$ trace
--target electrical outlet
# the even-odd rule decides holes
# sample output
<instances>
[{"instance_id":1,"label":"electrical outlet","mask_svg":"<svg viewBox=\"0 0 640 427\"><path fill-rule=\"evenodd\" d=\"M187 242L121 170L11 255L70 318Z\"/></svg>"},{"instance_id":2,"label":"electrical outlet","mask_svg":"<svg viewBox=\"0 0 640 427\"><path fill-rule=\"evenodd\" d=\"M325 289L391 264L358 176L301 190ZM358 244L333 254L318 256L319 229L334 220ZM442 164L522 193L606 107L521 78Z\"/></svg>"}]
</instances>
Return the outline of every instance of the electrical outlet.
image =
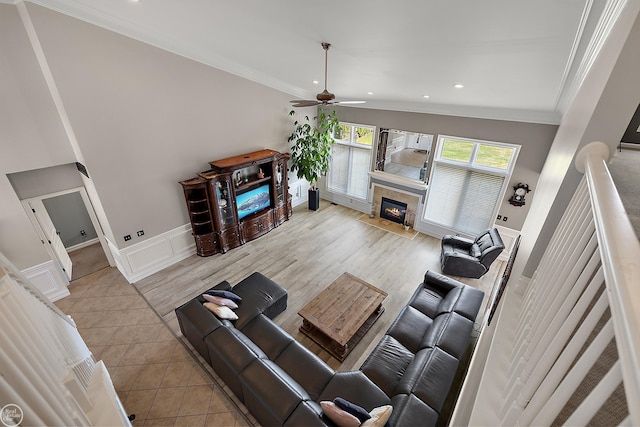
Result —
<instances>
[{"instance_id":1,"label":"electrical outlet","mask_svg":"<svg viewBox=\"0 0 640 427\"><path fill-rule=\"evenodd\" d=\"M130 241L132 237L130 236L132 235L125 235L124 238L125 241Z\"/></svg>"},{"instance_id":2,"label":"electrical outlet","mask_svg":"<svg viewBox=\"0 0 640 427\"><path fill-rule=\"evenodd\" d=\"M144 230L140 230L137 232L137 236L139 237L144 235Z\"/></svg>"},{"instance_id":3,"label":"electrical outlet","mask_svg":"<svg viewBox=\"0 0 640 427\"><path fill-rule=\"evenodd\" d=\"M497 215L497 220L501 220L502 219L502 215Z\"/></svg>"},{"instance_id":4,"label":"electrical outlet","mask_svg":"<svg viewBox=\"0 0 640 427\"><path fill-rule=\"evenodd\" d=\"M507 216L504 216L503 219L504 222L506 222L508 218Z\"/></svg>"}]
</instances>

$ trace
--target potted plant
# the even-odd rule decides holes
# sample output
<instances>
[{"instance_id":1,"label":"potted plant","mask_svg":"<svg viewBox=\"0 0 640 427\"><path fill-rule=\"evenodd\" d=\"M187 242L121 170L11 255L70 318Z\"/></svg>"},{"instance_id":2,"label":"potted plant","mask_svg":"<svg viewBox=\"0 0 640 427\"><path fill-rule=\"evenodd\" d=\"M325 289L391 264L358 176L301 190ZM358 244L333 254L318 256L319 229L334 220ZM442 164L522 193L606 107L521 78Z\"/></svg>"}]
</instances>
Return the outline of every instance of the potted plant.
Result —
<instances>
[{"instance_id":1,"label":"potted plant","mask_svg":"<svg viewBox=\"0 0 640 427\"><path fill-rule=\"evenodd\" d=\"M319 191L317 184L318 179L328 172L331 154L331 146L334 142L332 134L338 123L335 111L328 113L320 109L317 115L311 119L306 114L302 121L294 120L294 130L287 140L294 143L291 148L291 170L296 172L298 177L306 179L310 184L308 205L310 210L317 210L319 206ZM295 111L291 109L289 116L295 115ZM311 124L313 119L316 125Z\"/></svg>"}]
</instances>

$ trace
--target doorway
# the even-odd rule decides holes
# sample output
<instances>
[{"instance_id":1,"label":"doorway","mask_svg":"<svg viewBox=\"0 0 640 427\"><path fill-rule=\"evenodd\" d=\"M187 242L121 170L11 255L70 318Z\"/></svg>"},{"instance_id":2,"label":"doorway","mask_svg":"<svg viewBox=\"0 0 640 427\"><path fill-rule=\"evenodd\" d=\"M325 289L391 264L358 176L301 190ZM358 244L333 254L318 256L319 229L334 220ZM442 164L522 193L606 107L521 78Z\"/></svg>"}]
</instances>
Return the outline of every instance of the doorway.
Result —
<instances>
[{"instance_id":1,"label":"doorway","mask_svg":"<svg viewBox=\"0 0 640 427\"><path fill-rule=\"evenodd\" d=\"M73 281L114 264L106 240L84 187L80 187L72 189L31 198L22 201L24 208L52 259L59 267L69 281Z\"/></svg>"}]
</instances>

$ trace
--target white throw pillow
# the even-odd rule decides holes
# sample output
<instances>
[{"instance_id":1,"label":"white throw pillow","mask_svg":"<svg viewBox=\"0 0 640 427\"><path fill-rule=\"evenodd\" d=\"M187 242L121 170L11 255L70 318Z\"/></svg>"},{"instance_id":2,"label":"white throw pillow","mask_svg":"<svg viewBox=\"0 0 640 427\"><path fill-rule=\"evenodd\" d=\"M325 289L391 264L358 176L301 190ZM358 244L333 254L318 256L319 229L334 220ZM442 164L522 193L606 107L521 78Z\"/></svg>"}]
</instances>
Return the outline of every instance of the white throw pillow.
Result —
<instances>
[{"instance_id":1,"label":"white throw pillow","mask_svg":"<svg viewBox=\"0 0 640 427\"><path fill-rule=\"evenodd\" d=\"M203 305L208 309L214 313L218 318L232 320L237 320L238 316L228 307L224 306L220 306L214 303L210 302L205 302Z\"/></svg>"}]
</instances>

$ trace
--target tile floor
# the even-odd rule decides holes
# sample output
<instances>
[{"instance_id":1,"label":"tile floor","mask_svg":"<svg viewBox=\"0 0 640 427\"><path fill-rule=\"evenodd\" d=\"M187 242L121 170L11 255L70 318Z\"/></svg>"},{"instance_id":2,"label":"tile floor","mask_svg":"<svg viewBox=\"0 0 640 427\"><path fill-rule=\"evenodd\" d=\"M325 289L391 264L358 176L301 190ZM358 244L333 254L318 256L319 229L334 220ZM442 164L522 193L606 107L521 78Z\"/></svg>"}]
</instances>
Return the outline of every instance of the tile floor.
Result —
<instances>
[{"instance_id":1,"label":"tile floor","mask_svg":"<svg viewBox=\"0 0 640 427\"><path fill-rule=\"evenodd\" d=\"M136 414L133 426L248 426L252 424L235 403L226 396L213 378L170 331L134 287L125 280L116 268L106 268L72 282L69 287L70 295L56 302L59 308L74 319L81 335L96 359L104 361L111 375L113 383L128 414Z\"/></svg>"}]
</instances>

